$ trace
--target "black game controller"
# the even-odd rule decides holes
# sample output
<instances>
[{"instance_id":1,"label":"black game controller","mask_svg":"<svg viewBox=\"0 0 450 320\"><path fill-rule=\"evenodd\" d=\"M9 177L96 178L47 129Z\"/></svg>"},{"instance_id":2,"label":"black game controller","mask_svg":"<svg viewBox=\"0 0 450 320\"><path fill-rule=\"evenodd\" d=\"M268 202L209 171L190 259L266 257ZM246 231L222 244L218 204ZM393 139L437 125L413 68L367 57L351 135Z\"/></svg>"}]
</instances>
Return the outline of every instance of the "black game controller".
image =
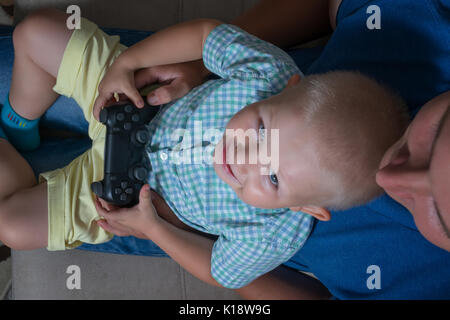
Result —
<instances>
[{"instance_id":1,"label":"black game controller","mask_svg":"<svg viewBox=\"0 0 450 320\"><path fill-rule=\"evenodd\" d=\"M148 131L146 126L161 108L146 104L141 110L129 102L112 105L103 109L100 113L100 122L106 125L107 128L105 146L104 165L104 177L102 181L91 183L91 190L98 196L111 204L122 207L131 207L139 202L139 193L141 188L147 181L150 168L149 161L145 155L145 147L150 138Z\"/></svg>"}]
</instances>

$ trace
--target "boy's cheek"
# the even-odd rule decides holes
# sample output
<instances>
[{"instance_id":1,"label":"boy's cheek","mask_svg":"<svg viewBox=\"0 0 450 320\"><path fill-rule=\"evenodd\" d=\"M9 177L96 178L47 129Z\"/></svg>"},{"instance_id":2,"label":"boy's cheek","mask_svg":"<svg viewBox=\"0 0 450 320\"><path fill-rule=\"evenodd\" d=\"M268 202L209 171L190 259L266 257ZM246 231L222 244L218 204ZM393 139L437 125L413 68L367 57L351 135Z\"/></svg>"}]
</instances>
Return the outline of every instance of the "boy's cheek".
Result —
<instances>
[{"instance_id":1,"label":"boy's cheek","mask_svg":"<svg viewBox=\"0 0 450 320\"><path fill-rule=\"evenodd\" d=\"M250 188L243 188L245 189L234 190L239 198L245 203L252 206L257 208L270 209L275 209L283 207L278 202L271 194L262 194L259 192L255 192Z\"/></svg>"}]
</instances>

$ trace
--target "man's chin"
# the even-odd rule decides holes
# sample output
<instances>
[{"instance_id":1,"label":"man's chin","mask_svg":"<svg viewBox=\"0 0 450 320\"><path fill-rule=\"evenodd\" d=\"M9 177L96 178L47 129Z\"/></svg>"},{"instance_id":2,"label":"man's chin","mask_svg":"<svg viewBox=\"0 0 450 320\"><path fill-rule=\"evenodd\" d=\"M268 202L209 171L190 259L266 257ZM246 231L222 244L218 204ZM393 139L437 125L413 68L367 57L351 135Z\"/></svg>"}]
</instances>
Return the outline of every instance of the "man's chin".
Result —
<instances>
[{"instance_id":1,"label":"man's chin","mask_svg":"<svg viewBox=\"0 0 450 320\"><path fill-rule=\"evenodd\" d=\"M424 230L424 228L418 227L418 228L420 232L424 237L427 240L434 245L448 252L450 252L450 239L440 232L434 232L437 230Z\"/></svg>"},{"instance_id":2,"label":"man's chin","mask_svg":"<svg viewBox=\"0 0 450 320\"><path fill-rule=\"evenodd\" d=\"M409 210L413 217L416 226L418 230L425 239L434 245L446 251L450 252L450 239L438 221L437 217L433 216L429 216L426 214L422 214L414 212L409 209Z\"/></svg>"}]
</instances>

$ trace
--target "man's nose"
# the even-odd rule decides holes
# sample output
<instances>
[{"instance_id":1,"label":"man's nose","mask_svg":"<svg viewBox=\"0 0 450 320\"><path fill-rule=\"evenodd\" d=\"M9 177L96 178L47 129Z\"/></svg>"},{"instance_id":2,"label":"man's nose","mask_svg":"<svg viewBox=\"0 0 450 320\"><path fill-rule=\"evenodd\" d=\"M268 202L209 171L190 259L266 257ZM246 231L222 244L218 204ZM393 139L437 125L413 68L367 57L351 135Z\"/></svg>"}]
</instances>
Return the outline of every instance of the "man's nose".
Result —
<instances>
[{"instance_id":1,"label":"man's nose","mask_svg":"<svg viewBox=\"0 0 450 320\"><path fill-rule=\"evenodd\" d=\"M430 192L430 185L429 181L428 168L412 167L407 164L398 165L390 164L378 172L376 176L376 180L379 186L383 188L385 191L404 192L410 194L411 196L428 195Z\"/></svg>"}]
</instances>

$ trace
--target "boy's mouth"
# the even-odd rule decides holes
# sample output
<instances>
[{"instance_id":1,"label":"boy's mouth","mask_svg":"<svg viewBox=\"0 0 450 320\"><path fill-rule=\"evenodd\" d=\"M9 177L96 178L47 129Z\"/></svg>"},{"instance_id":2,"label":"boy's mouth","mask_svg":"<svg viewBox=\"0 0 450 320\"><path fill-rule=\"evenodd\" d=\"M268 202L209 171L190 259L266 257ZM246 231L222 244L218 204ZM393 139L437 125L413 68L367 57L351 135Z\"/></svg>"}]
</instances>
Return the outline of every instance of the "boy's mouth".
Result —
<instances>
[{"instance_id":1,"label":"boy's mouth","mask_svg":"<svg viewBox=\"0 0 450 320\"><path fill-rule=\"evenodd\" d=\"M232 169L230 165L227 163L226 150L226 145L224 145L223 150L223 159L222 167L225 172L232 177L235 181L239 183L239 181L234 174Z\"/></svg>"}]
</instances>

